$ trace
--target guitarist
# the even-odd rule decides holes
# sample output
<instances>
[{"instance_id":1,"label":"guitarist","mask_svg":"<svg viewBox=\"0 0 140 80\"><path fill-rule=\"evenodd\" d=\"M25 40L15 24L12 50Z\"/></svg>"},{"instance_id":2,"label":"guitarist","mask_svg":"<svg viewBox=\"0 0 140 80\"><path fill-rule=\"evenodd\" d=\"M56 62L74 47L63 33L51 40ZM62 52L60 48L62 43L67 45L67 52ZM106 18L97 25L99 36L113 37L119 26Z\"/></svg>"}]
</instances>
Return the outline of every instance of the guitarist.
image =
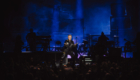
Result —
<instances>
[{"instance_id":1,"label":"guitarist","mask_svg":"<svg viewBox=\"0 0 140 80\"><path fill-rule=\"evenodd\" d=\"M76 44L74 44L74 42L70 39L72 39L72 35L68 35L68 40L65 40L64 46L64 50L63 54L61 58L63 59L61 60L65 60L66 56L67 58L67 54L68 54L72 57L73 61L73 65L74 67L75 59L75 55L73 54L73 50L76 46Z\"/></svg>"}]
</instances>

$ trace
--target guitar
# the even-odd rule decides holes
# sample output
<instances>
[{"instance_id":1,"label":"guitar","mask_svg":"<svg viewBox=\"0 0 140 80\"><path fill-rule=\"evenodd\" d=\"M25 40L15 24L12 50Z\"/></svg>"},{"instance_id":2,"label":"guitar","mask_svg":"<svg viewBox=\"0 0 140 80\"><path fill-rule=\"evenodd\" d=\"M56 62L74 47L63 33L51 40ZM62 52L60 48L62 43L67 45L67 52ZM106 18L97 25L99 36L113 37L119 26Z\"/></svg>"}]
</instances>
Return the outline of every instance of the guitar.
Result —
<instances>
[{"instance_id":1,"label":"guitar","mask_svg":"<svg viewBox=\"0 0 140 80\"><path fill-rule=\"evenodd\" d=\"M64 50L69 50L73 48L74 47L76 47L78 43L74 44L70 44L70 46L68 42L67 42L65 43L64 43L67 48Z\"/></svg>"},{"instance_id":2,"label":"guitar","mask_svg":"<svg viewBox=\"0 0 140 80\"><path fill-rule=\"evenodd\" d=\"M123 40L128 42L125 43L127 44L131 44L132 43L133 45L133 42L129 41L125 39Z\"/></svg>"},{"instance_id":3,"label":"guitar","mask_svg":"<svg viewBox=\"0 0 140 80\"><path fill-rule=\"evenodd\" d=\"M74 44L70 44L70 46L68 42L66 43L64 43L67 48L65 49L61 58L64 58L66 54L65 52L70 51L68 50L72 49L73 46L75 46L75 48L78 43Z\"/></svg>"}]
</instances>

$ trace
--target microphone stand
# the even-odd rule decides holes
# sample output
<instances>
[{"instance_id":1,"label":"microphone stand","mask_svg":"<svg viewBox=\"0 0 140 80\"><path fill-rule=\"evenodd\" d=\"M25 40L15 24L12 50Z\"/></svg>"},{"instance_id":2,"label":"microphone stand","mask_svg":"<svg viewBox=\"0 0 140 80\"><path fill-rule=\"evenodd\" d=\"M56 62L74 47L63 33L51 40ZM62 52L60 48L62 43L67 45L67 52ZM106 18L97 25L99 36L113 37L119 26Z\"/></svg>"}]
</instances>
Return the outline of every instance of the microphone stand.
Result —
<instances>
[{"instance_id":1,"label":"microphone stand","mask_svg":"<svg viewBox=\"0 0 140 80\"><path fill-rule=\"evenodd\" d=\"M76 38L76 44L77 42L77 36Z\"/></svg>"}]
</instances>

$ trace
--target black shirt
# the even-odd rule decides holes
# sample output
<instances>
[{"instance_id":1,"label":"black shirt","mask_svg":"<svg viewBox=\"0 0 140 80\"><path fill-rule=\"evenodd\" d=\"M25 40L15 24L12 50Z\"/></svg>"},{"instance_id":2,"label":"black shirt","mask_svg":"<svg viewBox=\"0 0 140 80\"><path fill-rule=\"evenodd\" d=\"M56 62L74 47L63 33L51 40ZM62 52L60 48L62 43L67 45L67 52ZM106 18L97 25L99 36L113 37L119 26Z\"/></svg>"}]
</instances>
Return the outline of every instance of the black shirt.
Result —
<instances>
[{"instance_id":1,"label":"black shirt","mask_svg":"<svg viewBox=\"0 0 140 80\"><path fill-rule=\"evenodd\" d=\"M65 39L65 43L69 44L64 46L65 49L70 48L72 48L74 44L75 43L71 40L72 41L66 40Z\"/></svg>"},{"instance_id":2,"label":"black shirt","mask_svg":"<svg viewBox=\"0 0 140 80\"><path fill-rule=\"evenodd\" d=\"M28 43L33 43L33 45L36 41L36 35L33 31L33 33L28 33L26 37Z\"/></svg>"}]
</instances>

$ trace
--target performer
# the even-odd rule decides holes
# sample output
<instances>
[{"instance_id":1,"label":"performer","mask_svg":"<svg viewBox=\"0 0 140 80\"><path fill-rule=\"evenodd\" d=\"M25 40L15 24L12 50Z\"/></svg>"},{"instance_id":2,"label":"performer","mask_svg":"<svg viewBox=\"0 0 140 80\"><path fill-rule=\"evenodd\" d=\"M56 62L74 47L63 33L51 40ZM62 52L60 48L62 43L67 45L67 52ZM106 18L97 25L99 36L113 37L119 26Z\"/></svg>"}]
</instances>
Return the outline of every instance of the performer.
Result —
<instances>
[{"instance_id":1,"label":"performer","mask_svg":"<svg viewBox=\"0 0 140 80\"><path fill-rule=\"evenodd\" d=\"M136 49L137 53L135 54L136 56L134 57L139 58L140 54L140 32L138 32L136 36L136 39L133 41L134 42L132 43L136 45Z\"/></svg>"},{"instance_id":2,"label":"performer","mask_svg":"<svg viewBox=\"0 0 140 80\"><path fill-rule=\"evenodd\" d=\"M30 47L30 51L36 51L36 35L33 31L33 29L30 29L30 33L27 34L26 39Z\"/></svg>"},{"instance_id":3,"label":"performer","mask_svg":"<svg viewBox=\"0 0 140 80\"><path fill-rule=\"evenodd\" d=\"M65 60L66 56L67 58L67 54L68 54L72 57L73 61L73 67L75 63L75 54L74 56L73 51L76 46L76 44L74 44L74 42L70 39L72 39L72 35L68 35L68 40L65 40L64 46L64 50L63 54L61 58L63 59L61 60Z\"/></svg>"},{"instance_id":4,"label":"performer","mask_svg":"<svg viewBox=\"0 0 140 80\"><path fill-rule=\"evenodd\" d=\"M21 36L19 35L16 37L15 44L14 52L19 54L20 52L21 54L22 46L24 44L22 40L21 41Z\"/></svg>"},{"instance_id":5,"label":"performer","mask_svg":"<svg viewBox=\"0 0 140 80\"><path fill-rule=\"evenodd\" d=\"M98 43L102 45L107 45L107 40L109 40L109 38L105 36L103 32L102 32L100 37L98 39Z\"/></svg>"},{"instance_id":6,"label":"performer","mask_svg":"<svg viewBox=\"0 0 140 80\"><path fill-rule=\"evenodd\" d=\"M98 41L94 47L95 55L99 56L99 63L102 62L103 56L104 54L107 55L107 40L109 40L109 38L105 36L103 32L102 31L100 38L99 36Z\"/></svg>"}]
</instances>

